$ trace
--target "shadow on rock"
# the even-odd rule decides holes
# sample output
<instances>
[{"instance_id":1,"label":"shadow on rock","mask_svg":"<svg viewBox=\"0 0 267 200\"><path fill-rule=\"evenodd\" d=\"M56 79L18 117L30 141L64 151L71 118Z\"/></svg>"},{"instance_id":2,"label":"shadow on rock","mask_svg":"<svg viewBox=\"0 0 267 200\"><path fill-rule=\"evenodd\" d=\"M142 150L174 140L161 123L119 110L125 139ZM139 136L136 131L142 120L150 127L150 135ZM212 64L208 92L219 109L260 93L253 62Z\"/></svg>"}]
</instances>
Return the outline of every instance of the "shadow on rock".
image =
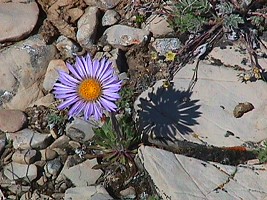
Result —
<instances>
[{"instance_id":1,"label":"shadow on rock","mask_svg":"<svg viewBox=\"0 0 267 200\"><path fill-rule=\"evenodd\" d=\"M178 134L180 139L185 139L184 135L192 133L194 131L189 127L199 123L195 120L202 114L198 110L201 106L196 104L200 101L198 100L192 100L190 99L192 92L183 91L175 90L171 88L167 89L162 87L157 89L156 93L150 92L147 99L140 98L140 104L137 106L141 109L138 114L139 118L139 127L146 138L149 135L155 137L160 140L166 141L169 140L174 140L179 139L175 136Z\"/></svg>"}]
</instances>

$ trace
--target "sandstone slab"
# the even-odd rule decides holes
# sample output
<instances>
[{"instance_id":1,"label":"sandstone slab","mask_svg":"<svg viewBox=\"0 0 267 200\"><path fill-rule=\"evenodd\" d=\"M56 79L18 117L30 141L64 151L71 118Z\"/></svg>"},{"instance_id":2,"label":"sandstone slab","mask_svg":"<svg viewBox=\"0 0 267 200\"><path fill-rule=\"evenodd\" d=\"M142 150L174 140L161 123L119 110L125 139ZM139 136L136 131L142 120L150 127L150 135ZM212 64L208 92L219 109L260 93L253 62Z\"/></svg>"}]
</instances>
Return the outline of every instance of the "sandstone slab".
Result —
<instances>
[{"instance_id":1,"label":"sandstone slab","mask_svg":"<svg viewBox=\"0 0 267 200\"><path fill-rule=\"evenodd\" d=\"M74 166L67 169L63 169L62 174L66 176L69 180L70 179L73 184L78 187L79 186L88 186L94 184L95 184L96 180L99 178L102 173L101 170L95 170L91 168L98 163L97 162L94 158L94 160L87 160L79 164Z\"/></svg>"},{"instance_id":2,"label":"sandstone slab","mask_svg":"<svg viewBox=\"0 0 267 200\"><path fill-rule=\"evenodd\" d=\"M204 62L200 62L198 70L198 80L190 92L188 90L195 68L195 64L189 64L179 71L173 80L173 88L166 90L162 87L163 83L162 81L157 82L153 88L143 93L135 104L136 111L142 109L143 111L139 113L140 127L145 128L145 132L159 138L185 140L202 144L207 144L221 147L226 146L240 146L247 142L259 142L267 138L266 129L267 131L267 119L266 117L267 107L266 103L267 99L267 93L263 92L267 89L266 83L261 80L254 82L243 83L238 80L237 74L241 73L231 68L220 66L211 65ZM236 118L233 113L236 106L243 102L250 102L254 107L252 111L245 113L241 118Z\"/></svg>"},{"instance_id":3,"label":"sandstone slab","mask_svg":"<svg viewBox=\"0 0 267 200\"><path fill-rule=\"evenodd\" d=\"M99 186L94 186L80 187L70 188L66 190L64 199L67 200L79 200L83 199L100 200L111 200L113 199L107 192L103 186L97 185Z\"/></svg>"},{"instance_id":4,"label":"sandstone slab","mask_svg":"<svg viewBox=\"0 0 267 200\"><path fill-rule=\"evenodd\" d=\"M253 200L258 200L266 198L267 194L267 187L266 183L267 175L266 171L267 169L266 165L252 166L242 165L238 167L206 162L192 158L151 147L146 147L142 146L139 150L139 156L143 163L145 168L151 177L158 191L163 199L177 199L200 200L198 199L212 200L216 199L221 200L227 199L236 200L240 199Z\"/></svg>"}]
</instances>

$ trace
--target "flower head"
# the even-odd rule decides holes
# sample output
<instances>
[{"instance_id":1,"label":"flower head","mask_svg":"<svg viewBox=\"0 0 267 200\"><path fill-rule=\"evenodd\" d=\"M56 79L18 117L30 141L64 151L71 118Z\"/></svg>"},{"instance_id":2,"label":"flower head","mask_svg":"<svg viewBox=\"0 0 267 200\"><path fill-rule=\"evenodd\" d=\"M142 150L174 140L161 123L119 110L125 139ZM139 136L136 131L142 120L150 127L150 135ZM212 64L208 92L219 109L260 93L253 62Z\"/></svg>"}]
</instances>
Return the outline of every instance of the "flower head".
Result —
<instances>
[{"instance_id":1,"label":"flower head","mask_svg":"<svg viewBox=\"0 0 267 200\"><path fill-rule=\"evenodd\" d=\"M176 54L170 51L165 54L166 60L167 61L174 61L175 59Z\"/></svg>"},{"instance_id":2,"label":"flower head","mask_svg":"<svg viewBox=\"0 0 267 200\"><path fill-rule=\"evenodd\" d=\"M67 67L71 73L69 74L63 71L59 70L59 83L54 84L54 92L56 99L61 99L64 101L57 108L61 110L69 107L69 117L76 116L83 112L85 120L88 120L90 116L94 116L97 121L102 117L104 110L111 112L111 111L115 111L117 107L114 102L120 98L118 93L121 87L121 82L118 78L118 76L114 74L114 70L111 62L104 58L100 60L92 60L89 54L85 57L76 57L76 61L73 67L70 63L66 63Z\"/></svg>"}]
</instances>

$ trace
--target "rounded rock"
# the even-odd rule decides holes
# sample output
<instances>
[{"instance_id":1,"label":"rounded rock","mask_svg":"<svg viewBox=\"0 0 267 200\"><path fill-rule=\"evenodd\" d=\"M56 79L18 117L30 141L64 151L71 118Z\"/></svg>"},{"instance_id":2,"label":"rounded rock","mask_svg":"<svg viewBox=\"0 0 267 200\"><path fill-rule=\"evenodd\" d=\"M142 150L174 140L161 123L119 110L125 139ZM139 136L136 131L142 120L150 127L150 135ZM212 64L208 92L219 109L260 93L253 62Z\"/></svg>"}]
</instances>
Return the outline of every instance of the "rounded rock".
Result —
<instances>
[{"instance_id":1,"label":"rounded rock","mask_svg":"<svg viewBox=\"0 0 267 200\"><path fill-rule=\"evenodd\" d=\"M0 130L4 131L5 132L14 132L18 131L24 127L24 126L27 122L27 118L25 114L21 111L19 110L15 110L1 109L0 112Z\"/></svg>"},{"instance_id":2,"label":"rounded rock","mask_svg":"<svg viewBox=\"0 0 267 200\"><path fill-rule=\"evenodd\" d=\"M11 41L17 41L27 36L33 29L38 19L39 11L38 6L36 2L33 2L29 3L0 3L0 28L1 26L0 35L0 42Z\"/></svg>"}]
</instances>

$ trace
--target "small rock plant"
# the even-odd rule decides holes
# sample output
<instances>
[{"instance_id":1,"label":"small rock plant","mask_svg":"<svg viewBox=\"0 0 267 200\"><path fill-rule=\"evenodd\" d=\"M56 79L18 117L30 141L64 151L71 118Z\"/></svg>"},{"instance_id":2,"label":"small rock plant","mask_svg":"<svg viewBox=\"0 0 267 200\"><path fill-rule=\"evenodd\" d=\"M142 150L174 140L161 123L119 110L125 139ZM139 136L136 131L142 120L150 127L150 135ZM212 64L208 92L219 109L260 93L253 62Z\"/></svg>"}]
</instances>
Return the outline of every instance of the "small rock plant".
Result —
<instances>
[{"instance_id":1,"label":"small rock plant","mask_svg":"<svg viewBox=\"0 0 267 200\"><path fill-rule=\"evenodd\" d=\"M83 157L89 159L94 158L98 158L98 164L93 167L95 169L104 169L104 182L109 186L112 181L108 180L108 175L112 174L122 180L121 186L124 187L131 181L137 172L137 167L134 161L138 146L140 143L141 139L136 130L132 119L132 115L134 96L134 92L124 87L122 89L122 83L114 72L111 62L104 58L100 60L91 60L89 54L85 57L77 57L74 66L67 63L70 74L59 70L59 77L58 81L54 86L54 96L61 101L58 107L59 110L68 110L69 119L75 116L79 116L83 114L85 120L89 120L92 116L98 121L102 121L101 125L94 129L95 136L86 147L86 152L81 153ZM49 119L50 124L61 124L61 118L50 114Z\"/></svg>"}]
</instances>

